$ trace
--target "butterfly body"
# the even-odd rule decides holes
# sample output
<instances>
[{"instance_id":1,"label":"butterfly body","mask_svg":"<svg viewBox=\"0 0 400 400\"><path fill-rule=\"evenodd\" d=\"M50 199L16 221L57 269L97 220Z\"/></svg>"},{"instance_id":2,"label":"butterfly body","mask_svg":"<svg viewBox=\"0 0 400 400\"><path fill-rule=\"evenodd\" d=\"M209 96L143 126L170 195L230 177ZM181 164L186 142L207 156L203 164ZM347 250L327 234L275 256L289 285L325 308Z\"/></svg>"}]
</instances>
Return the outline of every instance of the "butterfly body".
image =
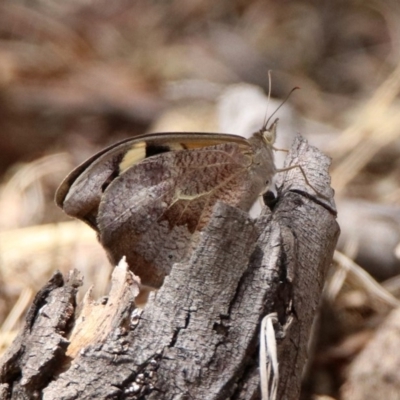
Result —
<instances>
[{"instance_id":1,"label":"butterfly body","mask_svg":"<svg viewBox=\"0 0 400 400\"><path fill-rule=\"evenodd\" d=\"M275 134L276 121L269 130L257 132L249 139L233 135L194 133L149 134L121 142L104 150L88 160L76 169L64 180L56 194L56 202L67 214L83 220L97 231L99 239L114 265L125 255L130 268L141 278L142 283L154 287L159 287L175 262L185 261L189 256L199 234L210 218L215 202L221 201L247 211L271 180L275 172L270 133Z\"/></svg>"}]
</instances>

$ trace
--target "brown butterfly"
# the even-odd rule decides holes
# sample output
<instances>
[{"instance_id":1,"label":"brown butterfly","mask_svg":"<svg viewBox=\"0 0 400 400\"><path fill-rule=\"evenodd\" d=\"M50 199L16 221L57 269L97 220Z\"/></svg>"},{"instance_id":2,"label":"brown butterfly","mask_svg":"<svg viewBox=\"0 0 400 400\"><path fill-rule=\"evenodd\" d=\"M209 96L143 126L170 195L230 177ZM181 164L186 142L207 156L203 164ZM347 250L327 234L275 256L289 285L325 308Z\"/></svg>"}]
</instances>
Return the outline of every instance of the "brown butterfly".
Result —
<instances>
[{"instance_id":1,"label":"brown butterfly","mask_svg":"<svg viewBox=\"0 0 400 400\"><path fill-rule=\"evenodd\" d=\"M273 159L273 145L276 135L277 119L269 128L265 126L248 140L240 136L214 133L159 133L143 135L117 143L101 151L86 161L69 174L57 190L56 202L68 215L81 219L97 231L99 240L106 250L112 263L116 264L124 255L133 272L140 277L143 284L156 288L160 286L174 263L186 260L189 255L193 240L208 222L215 204L218 200L248 211L259 195L265 192L276 171Z\"/></svg>"}]
</instances>

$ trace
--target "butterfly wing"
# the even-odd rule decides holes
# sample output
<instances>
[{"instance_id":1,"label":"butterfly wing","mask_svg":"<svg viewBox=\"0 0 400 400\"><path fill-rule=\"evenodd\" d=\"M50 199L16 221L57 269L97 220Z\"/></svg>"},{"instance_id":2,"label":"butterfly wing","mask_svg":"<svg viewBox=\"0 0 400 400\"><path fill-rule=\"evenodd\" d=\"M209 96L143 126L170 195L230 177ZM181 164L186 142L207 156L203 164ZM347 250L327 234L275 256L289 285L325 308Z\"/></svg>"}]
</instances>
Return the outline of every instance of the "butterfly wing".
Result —
<instances>
[{"instance_id":1,"label":"butterfly wing","mask_svg":"<svg viewBox=\"0 0 400 400\"><path fill-rule=\"evenodd\" d=\"M209 133L167 133L142 135L132 139L126 139L103 150L87 160L70 173L61 184L56 193L55 201L67 214L82 220L97 230L97 213L101 198L107 186L125 170L147 158L155 155L173 150L201 148L207 146L229 142L237 142L245 146L247 145L246 139L233 135L225 135Z\"/></svg>"},{"instance_id":2,"label":"butterfly wing","mask_svg":"<svg viewBox=\"0 0 400 400\"><path fill-rule=\"evenodd\" d=\"M215 203L219 200L247 211L265 185L265 176L271 176L273 163L270 149L262 155L262 145L234 135L195 133L168 133L147 135L119 143L95 155L72 172L61 185L56 195L57 204L61 206L67 214L82 219L98 231L100 240L113 263L118 263L122 256L126 256L131 269L139 276L144 284L155 287L159 287L175 262L183 262L189 255L197 234L208 222Z\"/></svg>"}]
</instances>

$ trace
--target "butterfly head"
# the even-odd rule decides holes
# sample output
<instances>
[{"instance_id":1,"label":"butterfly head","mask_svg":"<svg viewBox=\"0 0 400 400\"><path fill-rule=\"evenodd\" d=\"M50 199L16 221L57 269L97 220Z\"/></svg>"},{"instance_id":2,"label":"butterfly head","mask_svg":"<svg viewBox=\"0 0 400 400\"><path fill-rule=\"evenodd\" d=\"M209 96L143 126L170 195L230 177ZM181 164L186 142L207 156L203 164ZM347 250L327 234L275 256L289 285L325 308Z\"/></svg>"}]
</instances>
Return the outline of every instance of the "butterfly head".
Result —
<instances>
[{"instance_id":1,"label":"butterfly head","mask_svg":"<svg viewBox=\"0 0 400 400\"><path fill-rule=\"evenodd\" d=\"M276 137L277 125L279 120L278 118L274 120L274 121L268 128L266 123L260 130L259 133L261 134L263 139L267 145L271 146L275 143Z\"/></svg>"}]
</instances>

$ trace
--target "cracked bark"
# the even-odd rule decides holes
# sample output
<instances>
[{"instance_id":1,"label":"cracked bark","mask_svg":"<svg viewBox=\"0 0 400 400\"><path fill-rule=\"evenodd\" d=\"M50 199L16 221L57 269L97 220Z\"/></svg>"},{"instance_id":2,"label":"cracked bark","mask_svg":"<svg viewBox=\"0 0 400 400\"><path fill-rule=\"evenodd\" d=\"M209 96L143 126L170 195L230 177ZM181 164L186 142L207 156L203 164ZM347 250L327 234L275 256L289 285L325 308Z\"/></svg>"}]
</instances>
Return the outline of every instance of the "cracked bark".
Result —
<instances>
[{"instance_id":1,"label":"cracked bark","mask_svg":"<svg viewBox=\"0 0 400 400\"><path fill-rule=\"evenodd\" d=\"M329 160L299 137L295 142L287 160L287 165L301 164L313 188L306 184L300 169L295 168L281 175L278 199L272 210L266 207L255 222L246 213L220 203L215 208L213 216L189 262L175 265L159 291L151 295L143 311L135 308L134 299L138 292L136 278L121 264L114 271L111 291L107 301L94 302L89 293L78 311L74 300L80 279L75 271L66 281L57 272L47 286L39 292L27 317L25 326L0 363L0 393L2 399L172 399L259 399L258 345L261 318L276 311L280 322L276 325L280 374L278 398L295 399L299 397L301 377L307 358L306 350L312 322L318 305L326 272L330 264L339 232L328 171Z\"/></svg>"}]
</instances>

